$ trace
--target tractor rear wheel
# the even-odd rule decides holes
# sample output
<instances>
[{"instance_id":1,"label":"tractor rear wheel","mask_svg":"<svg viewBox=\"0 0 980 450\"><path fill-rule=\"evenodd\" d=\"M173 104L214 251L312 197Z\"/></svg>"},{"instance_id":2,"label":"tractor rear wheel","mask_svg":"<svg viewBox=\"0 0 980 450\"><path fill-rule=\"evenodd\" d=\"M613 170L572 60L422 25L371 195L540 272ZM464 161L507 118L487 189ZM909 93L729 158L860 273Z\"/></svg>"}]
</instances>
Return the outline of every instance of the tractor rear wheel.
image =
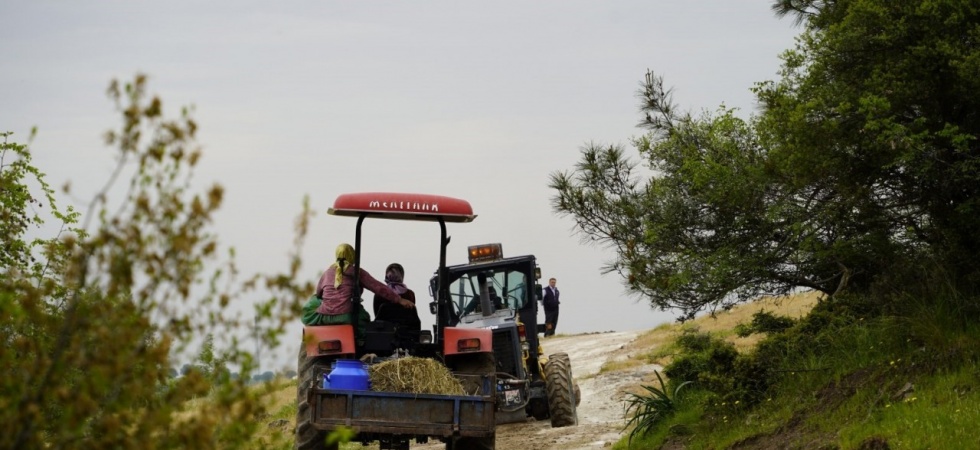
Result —
<instances>
[{"instance_id":1,"label":"tractor rear wheel","mask_svg":"<svg viewBox=\"0 0 980 450\"><path fill-rule=\"evenodd\" d=\"M567 353L557 353L549 356L545 368L546 384L551 422L553 428L575 425L577 422L575 385L573 381L570 361Z\"/></svg>"},{"instance_id":2,"label":"tractor rear wheel","mask_svg":"<svg viewBox=\"0 0 980 450\"><path fill-rule=\"evenodd\" d=\"M322 357L307 357L305 348L301 347L298 357L298 364L299 380L297 386L297 409L295 450L338 450L339 444L326 445L327 431L317 429L313 427L311 409L309 402L309 390L316 386L318 380L316 379L317 367L329 366L330 359Z\"/></svg>"}]
</instances>

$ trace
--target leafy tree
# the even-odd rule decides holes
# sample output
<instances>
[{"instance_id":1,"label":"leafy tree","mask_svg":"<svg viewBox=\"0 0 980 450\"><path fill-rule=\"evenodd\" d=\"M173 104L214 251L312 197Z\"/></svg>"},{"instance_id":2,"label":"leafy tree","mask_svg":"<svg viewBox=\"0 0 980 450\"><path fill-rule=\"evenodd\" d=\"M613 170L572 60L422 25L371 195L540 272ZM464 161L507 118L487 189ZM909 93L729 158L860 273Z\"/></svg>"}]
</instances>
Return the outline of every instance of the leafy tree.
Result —
<instances>
[{"instance_id":1,"label":"leafy tree","mask_svg":"<svg viewBox=\"0 0 980 450\"><path fill-rule=\"evenodd\" d=\"M796 49L786 54L782 81L758 84L756 91L766 110L759 128L774 154L773 160L793 183L820 189L817 202L821 209L834 210L826 204L841 203L838 221L861 233L863 244L871 245L879 262L905 264L918 258L934 259L955 284L972 292L980 281L980 237L976 232L980 223L980 146L976 140L980 132L980 48L976 43L980 35L980 5L952 0L932 0L921 2L891 2L880 0L850 1L798 2L797 8L780 11L795 15L808 25Z\"/></svg>"},{"instance_id":2,"label":"leafy tree","mask_svg":"<svg viewBox=\"0 0 980 450\"><path fill-rule=\"evenodd\" d=\"M555 212L574 216L579 230L593 242L614 247L618 257L604 269L624 276L628 289L648 297L655 307L678 310L688 318L707 306L727 306L762 293L776 293L800 285L831 289L816 282L821 278L804 272L802 255L789 245L785 216L777 213L787 194L769 185L770 169L766 163L767 154L749 124L735 115L734 110L720 109L717 116L678 113L661 78L650 73L642 89L645 117L643 124L651 133L633 140L652 176L643 180L635 162L627 158L622 147L591 145L583 150L583 158L572 172L552 173L550 186L558 192L552 201ZM787 263L790 257L798 259L795 266Z\"/></svg>"},{"instance_id":3,"label":"leafy tree","mask_svg":"<svg viewBox=\"0 0 980 450\"><path fill-rule=\"evenodd\" d=\"M575 169L550 175L554 211L574 218L586 241L614 248L617 257L603 269L623 276L630 291L646 296L656 308L678 310L687 318L706 308L723 308L765 294L783 294L802 287L833 295L844 291L869 292L899 266L926 260L961 288L973 293L980 282L978 191L980 187L980 150L977 145L980 60L980 6L958 1L894 2L882 0L820 1L775 1L776 14L794 16L804 27L796 48L785 52L781 80L756 84L754 90L764 110L757 116L744 120L727 108L697 116L678 110L661 78L649 72L641 90L644 135L632 140L646 171L619 146L587 145Z\"/></svg>"},{"instance_id":4,"label":"leafy tree","mask_svg":"<svg viewBox=\"0 0 980 450\"><path fill-rule=\"evenodd\" d=\"M296 245L286 273L258 275L239 281L232 256L219 261L217 237L210 228L214 213L220 206L225 191L217 184L198 194L192 188L193 169L202 155L194 140L197 127L186 108L178 119L165 119L162 101L146 94L146 77L138 76L130 84L111 83L108 92L122 118L120 129L106 133L106 143L117 148L117 169L81 215L70 209L59 211L41 170L31 165L29 146L3 141L0 177L0 226L3 230L4 248L0 263L0 341L0 391L0 448L198 448L235 447L255 432L245 424L261 407L254 392L229 377L204 378L192 370L180 379L170 380L171 358L213 330L227 330L219 335L231 337L241 320L225 309L235 298L247 295L268 295L256 312L281 324L295 317L302 298L313 287L293 283L301 265L298 253L310 214L306 204L298 220ZM233 337L223 351L211 345L209 360L252 367L252 358ZM28 231L39 233L41 197L51 216L63 223L62 232L52 238L28 240ZM210 392L214 400L190 408L187 400ZM264 334L272 343L282 332L281 328ZM122 198L110 199L121 191Z\"/></svg>"}]
</instances>

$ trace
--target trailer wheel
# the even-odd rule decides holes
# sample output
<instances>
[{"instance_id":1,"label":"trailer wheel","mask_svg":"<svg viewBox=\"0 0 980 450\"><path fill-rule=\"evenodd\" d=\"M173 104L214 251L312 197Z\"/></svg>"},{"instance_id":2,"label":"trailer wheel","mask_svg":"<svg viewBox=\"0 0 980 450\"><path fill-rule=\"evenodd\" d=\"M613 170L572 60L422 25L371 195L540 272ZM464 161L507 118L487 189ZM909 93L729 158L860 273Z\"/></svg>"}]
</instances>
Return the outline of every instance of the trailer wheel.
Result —
<instances>
[{"instance_id":1,"label":"trailer wheel","mask_svg":"<svg viewBox=\"0 0 980 450\"><path fill-rule=\"evenodd\" d=\"M577 424L577 418L576 407L578 402L575 393L575 385L573 381L570 361L567 353L557 353L549 356L545 367L546 385L552 428L569 426Z\"/></svg>"},{"instance_id":2,"label":"trailer wheel","mask_svg":"<svg viewBox=\"0 0 980 450\"><path fill-rule=\"evenodd\" d=\"M317 381L315 377L317 367L325 366L329 367L329 358L319 357L307 358L305 348L300 347L297 366L300 377L297 387L297 410L295 450L338 450L339 444L326 445L327 432L314 428L311 422L312 418L311 409L308 400L308 394Z\"/></svg>"}]
</instances>

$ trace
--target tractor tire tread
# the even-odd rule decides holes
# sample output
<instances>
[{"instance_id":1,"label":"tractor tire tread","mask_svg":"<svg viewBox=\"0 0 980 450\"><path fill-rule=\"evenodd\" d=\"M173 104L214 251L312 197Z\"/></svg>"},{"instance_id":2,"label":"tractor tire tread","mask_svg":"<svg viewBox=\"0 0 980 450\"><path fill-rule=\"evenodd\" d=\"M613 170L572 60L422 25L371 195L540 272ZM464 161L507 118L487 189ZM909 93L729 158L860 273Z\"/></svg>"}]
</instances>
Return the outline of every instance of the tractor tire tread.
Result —
<instances>
[{"instance_id":1,"label":"tractor tire tread","mask_svg":"<svg viewBox=\"0 0 980 450\"><path fill-rule=\"evenodd\" d=\"M327 362L326 358L307 358L305 348L300 348L297 366L300 378L297 384L297 409L295 450L338 450L339 444L327 445L326 441L327 431L315 429L311 422L311 407L308 401L309 390L315 385L316 368L319 364Z\"/></svg>"},{"instance_id":2,"label":"tractor tire tread","mask_svg":"<svg viewBox=\"0 0 980 450\"><path fill-rule=\"evenodd\" d=\"M576 408L578 401L574 392L574 384L569 357L564 353L557 353L550 356L545 366L546 386L552 428L556 428L574 425L578 422Z\"/></svg>"}]
</instances>

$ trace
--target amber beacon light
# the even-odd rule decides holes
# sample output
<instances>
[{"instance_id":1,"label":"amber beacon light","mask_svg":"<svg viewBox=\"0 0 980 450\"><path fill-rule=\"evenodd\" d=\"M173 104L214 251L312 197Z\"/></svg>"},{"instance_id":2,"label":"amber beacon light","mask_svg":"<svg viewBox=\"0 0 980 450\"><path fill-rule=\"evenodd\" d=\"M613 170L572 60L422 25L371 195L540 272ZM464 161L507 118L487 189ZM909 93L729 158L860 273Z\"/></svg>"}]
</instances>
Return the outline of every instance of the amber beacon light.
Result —
<instances>
[{"instance_id":1,"label":"amber beacon light","mask_svg":"<svg viewBox=\"0 0 980 450\"><path fill-rule=\"evenodd\" d=\"M503 258L502 249L502 244L498 243L493 244L487 244L471 246L468 247L469 263L499 260Z\"/></svg>"}]
</instances>

